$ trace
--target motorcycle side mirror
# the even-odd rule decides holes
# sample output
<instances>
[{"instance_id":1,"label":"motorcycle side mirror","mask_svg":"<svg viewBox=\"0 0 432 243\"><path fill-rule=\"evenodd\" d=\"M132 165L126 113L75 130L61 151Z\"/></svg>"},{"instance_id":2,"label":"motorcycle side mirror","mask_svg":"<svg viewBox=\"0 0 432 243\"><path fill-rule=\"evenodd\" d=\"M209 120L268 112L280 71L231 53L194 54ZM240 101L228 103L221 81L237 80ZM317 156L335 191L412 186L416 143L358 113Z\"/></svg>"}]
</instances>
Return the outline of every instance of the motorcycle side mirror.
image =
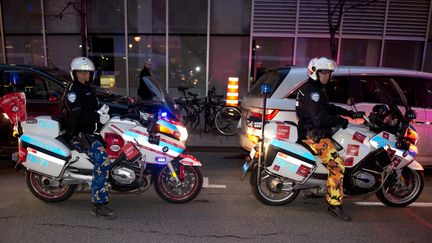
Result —
<instances>
[{"instance_id":1,"label":"motorcycle side mirror","mask_svg":"<svg viewBox=\"0 0 432 243\"><path fill-rule=\"evenodd\" d=\"M270 94L271 92L271 85L267 83L265 83L260 86L260 90L261 94L266 95Z\"/></svg>"},{"instance_id":2,"label":"motorcycle side mirror","mask_svg":"<svg viewBox=\"0 0 432 243\"><path fill-rule=\"evenodd\" d=\"M416 119L416 112L413 110L410 109L406 111L405 116L409 121L411 121L415 119Z\"/></svg>"},{"instance_id":3,"label":"motorcycle side mirror","mask_svg":"<svg viewBox=\"0 0 432 243\"><path fill-rule=\"evenodd\" d=\"M348 106L352 106L355 105L355 101L354 97L349 97L347 100L347 104Z\"/></svg>"}]
</instances>

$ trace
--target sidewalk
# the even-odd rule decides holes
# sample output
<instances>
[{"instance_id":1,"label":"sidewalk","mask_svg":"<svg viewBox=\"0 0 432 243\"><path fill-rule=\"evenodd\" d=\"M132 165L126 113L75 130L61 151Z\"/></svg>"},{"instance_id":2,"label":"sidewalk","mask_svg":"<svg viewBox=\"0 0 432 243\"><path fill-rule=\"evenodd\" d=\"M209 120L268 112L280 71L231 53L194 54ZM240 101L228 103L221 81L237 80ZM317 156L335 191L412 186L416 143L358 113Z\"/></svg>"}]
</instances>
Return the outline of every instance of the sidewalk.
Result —
<instances>
[{"instance_id":1,"label":"sidewalk","mask_svg":"<svg viewBox=\"0 0 432 243\"><path fill-rule=\"evenodd\" d=\"M204 133L204 128L198 127L191 133L190 133L186 142L186 146L189 148L205 148L216 147L221 149L224 148L240 149L239 140L238 135L228 136L223 135L219 133L216 129L212 129L209 133Z\"/></svg>"}]
</instances>

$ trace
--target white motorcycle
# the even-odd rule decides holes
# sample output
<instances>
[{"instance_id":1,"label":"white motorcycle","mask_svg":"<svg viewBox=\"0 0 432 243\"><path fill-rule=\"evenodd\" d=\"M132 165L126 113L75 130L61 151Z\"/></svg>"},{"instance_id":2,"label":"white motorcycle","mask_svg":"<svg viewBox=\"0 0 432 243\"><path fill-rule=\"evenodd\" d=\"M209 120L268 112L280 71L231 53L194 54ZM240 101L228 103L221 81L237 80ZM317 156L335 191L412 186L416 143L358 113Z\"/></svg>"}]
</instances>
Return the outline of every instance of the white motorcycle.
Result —
<instances>
[{"instance_id":1,"label":"white motorcycle","mask_svg":"<svg viewBox=\"0 0 432 243\"><path fill-rule=\"evenodd\" d=\"M195 198L202 188L203 178L200 170L201 162L192 156L184 154L187 135L187 129L180 123L167 117L166 112L160 112L154 115L140 112L138 106L131 113L121 116L111 118L99 131L100 135L106 143L106 150L112 162L109 181L112 190L124 192L142 192L148 189L153 182L156 190L160 197L170 202L179 203L187 202ZM86 184L91 185L92 178L93 164L86 153L73 146L63 138L60 123L48 116L41 116L34 119L25 120L15 119L19 139L19 162L27 169L26 178L28 188L38 198L47 202L59 202L68 199L74 192L79 184ZM25 97L21 104L14 105L14 102L25 96L20 92L15 100L8 97L7 108L3 107L10 117L25 117L25 115L16 115L25 109Z\"/></svg>"},{"instance_id":2,"label":"white motorcycle","mask_svg":"<svg viewBox=\"0 0 432 243\"><path fill-rule=\"evenodd\" d=\"M421 195L424 185L423 167L414 158L417 153L416 145L418 138L416 131L410 123L415 117L415 113L407 106L407 101L397 84L393 82L380 85L382 86L377 90L384 92L377 97L382 97L382 105L375 106L368 117L364 117L365 123L361 125L357 124L349 124L347 129L335 128L332 138L334 143L345 164L344 185L344 194L348 196L360 195L375 193L379 200L387 206L403 207L412 203ZM305 145L297 141L297 125L293 122L270 122L264 125L263 144L258 143L250 154L250 160L243 165L243 173L252 170L251 181L254 193L261 202L271 205L282 205L290 202L296 198L301 190L307 195L312 193L319 196L324 197L326 189L327 170L317 155ZM404 116L397 105L403 105L406 112ZM261 154L256 150L262 150Z\"/></svg>"}]
</instances>

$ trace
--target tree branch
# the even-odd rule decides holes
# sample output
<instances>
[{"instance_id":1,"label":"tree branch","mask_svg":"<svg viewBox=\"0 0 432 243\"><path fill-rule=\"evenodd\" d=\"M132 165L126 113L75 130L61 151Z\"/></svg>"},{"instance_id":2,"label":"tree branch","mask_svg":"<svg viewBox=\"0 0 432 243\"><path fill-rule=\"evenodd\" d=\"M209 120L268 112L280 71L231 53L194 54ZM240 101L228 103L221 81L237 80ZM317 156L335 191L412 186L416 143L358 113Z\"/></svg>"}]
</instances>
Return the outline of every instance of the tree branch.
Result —
<instances>
[{"instance_id":1,"label":"tree branch","mask_svg":"<svg viewBox=\"0 0 432 243\"><path fill-rule=\"evenodd\" d=\"M81 12L81 10L75 6L76 2L69 1L63 9L62 8L58 14L48 15L48 17L52 17L53 19L57 18L62 19L64 15L65 16L67 15L71 15L74 13L68 12L65 11L68 10L71 5L75 10L76 11L80 14Z\"/></svg>"},{"instance_id":2,"label":"tree branch","mask_svg":"<svg viewBox=\"0 0 432 243\"><path fill-rule=\"evenodd\" d=\"M337 4L335 6L331 12L331 15L333 15L336 11L337 10L339 5L343 3L342 2L346 2L342 0L339 0ZM328 3L328 5L331 5L331 0L329 0ZM345 3L342 4L344 5Z\"/></svg>"},{"instance_id":3,"label":"tree branch","mask_svg":"<svg viewBox=\"0 0 432 243\"><path fill-rule=\"evenodd\" d=\"M373 3L373 2L377 2L379 0L368 0L364 2L358 2L348 7L346 7L343 13L345 13L353 9L365 6L367 6Z\"/></svg>"}]
</instances>

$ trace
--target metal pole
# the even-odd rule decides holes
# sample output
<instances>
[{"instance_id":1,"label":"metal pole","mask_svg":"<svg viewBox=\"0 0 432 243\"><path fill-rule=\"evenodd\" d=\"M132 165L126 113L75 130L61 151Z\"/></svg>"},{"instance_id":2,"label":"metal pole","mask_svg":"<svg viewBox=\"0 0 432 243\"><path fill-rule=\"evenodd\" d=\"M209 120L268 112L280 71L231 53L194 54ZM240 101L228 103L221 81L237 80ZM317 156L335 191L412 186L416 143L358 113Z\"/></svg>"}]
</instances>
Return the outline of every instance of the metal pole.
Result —
<instances>
[{"instance_id":1,"label":"metal pole","mask_svg":"<svg viewBox=\"0 0 432 243\"><path fill-rule=\"evenodd\" d=\"M297 51L298 33L299 18L300 4L300 0L297 0L296 15L295 31L294 36L293 56L293 65L296 65L297 60L296 59Z\"/></svg>"},{"instance_id":2,"label":"metal pole","mask_svg":"<svg viewBox=\"0 0 432 243\"><path fill-rule=\"evenodd\" d=\"M45 20L44 5L44 0L40 0L41 8L42 27L43 43L44 61L44 65L47 66L48 66L48 54L47 49L46 32Z\"/></svg>"},{"instance_id":3,"label":"metal pole","mask_svg":"<svg viewBox=\"0 0 432 243\"><path fill-rule=\"evenodd\" d=\"M1 40L2 44L3 58L4 63L7 63L6 58L5 41L5 39L3 27L3 16L2 3L0 0L0 24Z\"/></svg>"},{"instance_id":4,"label":"metal pole","mask_svg":"<svg viewBox=\"0 0 432 243\"><path fill-rule=\"evenodd\" d=\"M81 0L81 11L80 15L81 19L81 33L82 49L82 55L86 57L88 57L88 38L87 19L87 0Z\"/></svg>"},{"instance_id":5,"label":"metal pole","mask_svg":"<svg viewBox=\"0 0 432 243\"><path fill-rule=\"evenodd\" d=\"M339 66L340 64L340 52L341 48L342 34L343 27L344 15L342 15L341 24L339 30L338 46L337 55L336 61Z\"/></svg>"},{"instance_id":6,"label":"metal pole","mask_svg":"<svg viewBox=\"0 0 432 243\"><path fill-rule=\"evenodd\" d=\"M257 185L260 186L261 170L262 162L264 158L263 159L264 143L264 132L266 120L265 121L266 110L266 106L267 94L264 94L263 101L262 121L261 130L261 136L260 141L261 143L259 149L258 170L257 168Z\"/></svg>"},{"instance_id":7,"label":"metal pole","mask_svg":"<svg viewBox=\"0 0 432 243\"><path fill-rule=\"evenodd\" d=\"M210 13L211 7L211 0L207 0L208 4L207 12L208 10L207 17L207 34L206 59L206 80L205 92L206 96L208 96L209 84L209 64L210 46L210 29L211 11Z\"/></svg>"},{"instance_id":8,"label":"metal pole","mask_svg":"<svg viewBox=\"0 0 432 243\"><path fill-rule=\"evenodd\" d=\"M166 70L166 92L169 93L169 0L166 0L166 32L165 36L166 50Z\"/></svg>"},{"instance_id":9,"label":"metal pole","mask_svg":"<svg viewBox=\"0 0 432 243\"><path fill-rule=\"evenodd\" d=\"M255 0L252 0L251 5L251 9L250 28L250 32L249 51L249 55L248 60L249 60L248 64L247 83L247 90L249 93L251 80L250 78L250 74L252 69L252 49L253 35L254 17L254 6Z\"/></svg>"},{"instance_id":10,"label":"metal pole","mask_svg":"<svg viewBox=\"0 0 432 243\"><path fill-rule=\"evenodd\" d=\"M127 23L128 17L127 4L127 0L124 0L124 26L125 32L124 36L125 38L125 56L126 60L125 64L126 70L125 75L126 73L126 95L128 96L130 95L129 78L129 58L128 51L129 53L128 44L128 27Z\"/></svg>"},{"instance_id":11,"label":"metal pole","mask_svg":"<svg viewBox=\"0 0 432 243\"><path fill-rule=\"evenodd\" d=\"M432 10L432 0L430 3L429 12L427 28L425 38L425 42L424 46L422 62L420 71L424 71L424 67L426 58L427 48L428 41L430 30L430 26Z\"/></svg>"},{"instance_id":12,"label":"metal pole","mask_svg":"<svg viewBox=\"0 0 432 243\"><path fill-rule=\"evenodd\" d=\"M385 17L384 21L384 25L382 39L381 51L380 54L379 67L382 67L383 63L384 48L386 33L387 24L388 14L389 4L389 0L387 0L386 5Z\"/></svg>"}]
</instances>

